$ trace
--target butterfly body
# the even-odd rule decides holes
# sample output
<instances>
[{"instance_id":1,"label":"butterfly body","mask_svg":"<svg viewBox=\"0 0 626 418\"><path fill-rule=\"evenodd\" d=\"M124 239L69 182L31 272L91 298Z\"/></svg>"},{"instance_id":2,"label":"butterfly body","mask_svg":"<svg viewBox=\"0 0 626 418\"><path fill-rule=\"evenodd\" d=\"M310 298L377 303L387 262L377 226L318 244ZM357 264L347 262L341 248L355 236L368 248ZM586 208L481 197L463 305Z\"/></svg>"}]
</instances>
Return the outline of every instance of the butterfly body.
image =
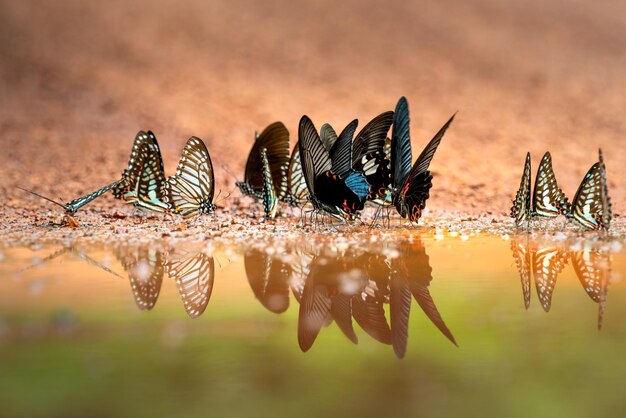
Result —
<instances>
[{"instance_id":1,"label":"butterfly body","mask_svg":"<svg viewBox=\"0 0 626 418\"><path fill-rule=\"evenodd\" d=\"M265 216L268 219L274 219L278 208L278 200L272 179L269 162L267 156L267 151L265 147L261 151L261 155L263 175L263 186L262 193Z\"/></svg>"}]
</instances>

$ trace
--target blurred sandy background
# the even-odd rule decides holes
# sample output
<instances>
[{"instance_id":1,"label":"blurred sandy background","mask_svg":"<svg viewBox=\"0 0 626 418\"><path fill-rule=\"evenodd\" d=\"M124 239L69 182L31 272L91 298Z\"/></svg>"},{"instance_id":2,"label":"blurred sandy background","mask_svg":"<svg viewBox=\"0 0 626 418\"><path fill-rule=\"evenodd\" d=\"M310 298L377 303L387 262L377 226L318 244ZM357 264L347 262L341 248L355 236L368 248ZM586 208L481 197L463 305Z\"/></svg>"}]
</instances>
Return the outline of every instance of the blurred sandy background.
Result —
<instances>
[{"instance_id":1,"label":"blurred sandy background","mask_svg":"<svg viewBox=\"0 0 626 418\"><path fill-rule=\"evenodd\" d=\"M42 203L13 188L17 184L68 200L116 179L125 166L135 133L140 129L153 129L163 149L167 174L173 173L183 144L191 134L205 139L217 169L218 183L222 189L232 190L233 180L219 167L220 163L241 174L254 132L276 120L284 121L296 142L298 119L306 112L319 126L327 120L339 129L356 116L363 124L382 111L393 109L399 96L407 95L411 108L414 157L454 111L459 113L432 164L436 177L428 208L504 214L517 187L526 150L533 153L533 174L544 151L551 150L558 179L566 193L572 197L586 170L596 161L599 145L605 150L614 209L621 212L626 196L624 141L626 130L626 4L622 1L589 2L579 1L424 1L420 2L330 1L137 1L84 2L66 1L1 1L0 8L0 196L8 220L35 212ZM109 196L98 205L113 205Z\"/></svg>"}]
</instances>

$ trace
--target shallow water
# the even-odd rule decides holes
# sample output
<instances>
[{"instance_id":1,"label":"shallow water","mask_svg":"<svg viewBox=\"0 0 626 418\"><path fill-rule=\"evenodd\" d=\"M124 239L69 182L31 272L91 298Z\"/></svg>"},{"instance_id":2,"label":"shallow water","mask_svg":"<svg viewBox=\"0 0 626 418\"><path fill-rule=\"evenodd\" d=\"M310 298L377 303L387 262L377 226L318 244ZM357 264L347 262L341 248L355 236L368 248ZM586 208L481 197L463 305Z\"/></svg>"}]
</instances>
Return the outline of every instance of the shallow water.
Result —
<instances>
[{"instance_id":1,"label":"shallow water","mask_svg":"<svg viewBox=\"0 0 626 418\"><path fill-rule=\"evenodd\" d=\"M626 271L626 254L620 242L561 235L479 236L432 234L376 235L362 240L343 236L231 242L183 242L179 241L95 243L87 241L4 247L0 253L0 416L286 416L549 416L621 416L624 407L626 287L622 280Z\"/></svg>"}]
</instances>

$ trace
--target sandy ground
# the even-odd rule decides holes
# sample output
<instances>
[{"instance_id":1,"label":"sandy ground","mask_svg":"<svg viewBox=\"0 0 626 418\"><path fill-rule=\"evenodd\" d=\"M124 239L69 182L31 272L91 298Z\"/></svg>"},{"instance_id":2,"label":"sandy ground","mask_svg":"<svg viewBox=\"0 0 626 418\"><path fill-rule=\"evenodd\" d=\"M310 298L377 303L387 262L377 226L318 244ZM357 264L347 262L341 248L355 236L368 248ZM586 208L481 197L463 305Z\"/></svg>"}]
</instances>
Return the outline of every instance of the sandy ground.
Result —
<instances>
[{"instance_id":1,"label":"sandy ground","mask_svg":"<svg viewBox=\"0 0 626 418\"><path fill-rule=\"evenodd\" d=\"M284 1L112 1L105 4L66 0L56 2L0 1L0 196L3 234L38 231L36 227L60 215L53 207L14 188L19 185L68 200L115 180L126 164L134 134L141 129L153 129L161 144L168 175L175 169L180 151L189 135L205 139L216 167L218 187L230 192L235 182L221 166L240 174L255 131L278 119L287 124L295 144L298 120L305 112L320 126L325 120L340 128L356 116L362 124L380 112L393 108L399 96L406 95L411 105L414 157L454 111L459 112L432 165L436 177L428 206L432 214L497 217L506 214L518 184L526 151L532 151L534 170L546 149L552 152L556 175L565 192L572 197L585 172L596 160L599 145L605 152L614 211L620 212L626 200L626 156L624 152L626 96L626 3L618 1L603 2L602 6L581 1L523 2L484 0L473 2L434 1L418 2L322 1L303 3ZM109 217L119 211L130 215L130 210L108 196L96 201L84 215L89 223L113 230L135 221ZM239 204L237 190L225 206Z\"/></svg>"}]
</instances>

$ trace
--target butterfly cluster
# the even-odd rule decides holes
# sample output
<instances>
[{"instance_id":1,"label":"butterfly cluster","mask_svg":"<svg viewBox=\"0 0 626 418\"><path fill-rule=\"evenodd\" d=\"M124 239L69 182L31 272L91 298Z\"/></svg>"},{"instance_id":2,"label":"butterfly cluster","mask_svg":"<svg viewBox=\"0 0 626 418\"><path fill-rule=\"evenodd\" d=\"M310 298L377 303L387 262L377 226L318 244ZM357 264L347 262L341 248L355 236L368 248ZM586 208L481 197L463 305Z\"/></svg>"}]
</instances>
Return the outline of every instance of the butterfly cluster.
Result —
<instances>
[{"instance_id":1,"label":"butterfly cluster","mask_svg":"<svg viewBox=\"0 0 626 418\"><path fill-rule=\"evenodd\" d=\"M79 209L110 190L114 197L138 208L157 212L179 214L185 217L212 212L215 208L213 201L215 185L213 167L209 153L204 143L200 138L192 137L188 140L184 148L175 174L166 178L160 149L155 135L150 131L140 131L135 138L127 167L123 171L120 179L87 195L64 204L29 190L24 190L64 208L67 215L74 215Z\"/></svg>"},{"instance_id":2,"label":"butterfly cluster","mask_svg":"<svg viewBox=\"0 0 626 418\"><path fill-rule=\"evenodd\" d=\"M546 152L541 161L536 176L534 188L531 195L531 155L527 153L520 185L514 200L510 215L514 220L516 226L521 226L525 223L528 230L532 219L538 217L553 218L562 215L589 230L608 230L612 217L611 201L608 192L605 166L602 151L599 150L599 160L588 171L577 190L574 199L570 202L557 183L552 166L552 161L550 153Z\"/></svg>"},{"instance_id":3,"label":"butterfly cluster","mask_svg":"<svg viewBox=\"0 0 626 418\"><path fill-rule=\"evenodd\" d=\"M398 101L395 111L387 111L375 117L357 133L358 120L353 120L338 134L330 124L326 123L318 130L311 119L306 115L301 118L298 128L298 141L289 154L289 134L283 123L277 122L267 127L261 134L256 136L245 167L244 180L236 183L243 194L262 200L267 218L273 218L278 211L278 201L301 207L308 206L310 215L327 214L338 219L349 220L356 218L367 202L383 207L394 207L402 218L406 218L415 223L420 219L432 186L432 174L428 169L440 142L455 116L452 116L427 145L414 164L412 160L408 101L403 97ZM387 137L391 128L391 138Z\"/></svg>"}]
</instances>

